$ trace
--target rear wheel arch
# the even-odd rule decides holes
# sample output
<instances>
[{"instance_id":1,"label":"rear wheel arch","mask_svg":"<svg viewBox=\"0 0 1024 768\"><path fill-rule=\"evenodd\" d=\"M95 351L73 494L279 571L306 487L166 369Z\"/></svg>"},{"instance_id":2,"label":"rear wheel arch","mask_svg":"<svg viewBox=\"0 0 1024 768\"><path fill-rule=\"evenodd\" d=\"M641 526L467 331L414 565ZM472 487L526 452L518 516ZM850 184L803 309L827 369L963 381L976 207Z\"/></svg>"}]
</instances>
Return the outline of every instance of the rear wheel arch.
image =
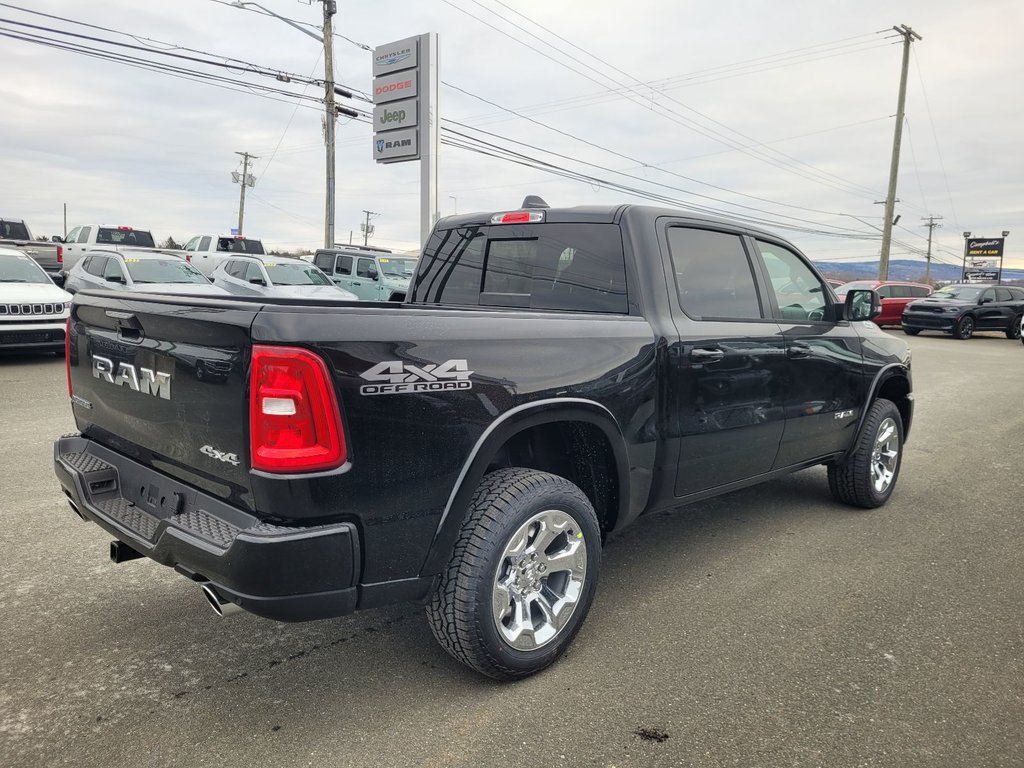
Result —
<instances>
[{"instance_id":1,"label":"rear wheel arch","mask_svg":"<svg viewBox=\"0 0 1024 768\"><path fill-rule=\"evenodd\" d=\"M449 560L462 522L477 487L486 474L508 467L523 467L562 476L581 489L594 507L603 535L614 528L619 518L624 520L629 498L629 464L626 445L614 416L603 406L593 401L574 399L542 401L519 406L504 414L491 424L474 446L450 495L421 571L424 576L440 573Z\"/></svg>"}]
</instances>

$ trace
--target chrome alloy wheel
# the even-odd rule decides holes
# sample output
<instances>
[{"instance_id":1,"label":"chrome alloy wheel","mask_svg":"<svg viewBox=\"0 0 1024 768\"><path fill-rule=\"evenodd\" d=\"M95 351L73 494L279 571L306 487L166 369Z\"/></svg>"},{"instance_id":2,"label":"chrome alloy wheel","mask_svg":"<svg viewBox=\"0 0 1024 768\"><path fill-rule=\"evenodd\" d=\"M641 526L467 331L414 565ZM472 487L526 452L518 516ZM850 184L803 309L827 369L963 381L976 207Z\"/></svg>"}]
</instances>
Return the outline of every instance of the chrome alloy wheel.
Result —
<instances>
[{"instance_id":1,"label":"chrome alloy wheel","mask_svg":"<svg viewBox=\"0 0 1024 768\"><path fill-rule=\"evenodd\" d=\"M886 418L879 427L872 452L871 470L872 482L876 493L884 493L892 483L897 466L899 455L899 435L897 426L893 418Z\"/></svg>"},{"instance_id":2,"label":"chrome alloy wheel","mask_svg":"<svg viewBox=\"0 0 1024 768\"><path fill-rule=\"evenodd\" d=\"M513 648L522 651L532 651L552 641L567 624L579 601L587 571L586 543L581 528L570 515L559 510L547 510L534 515L513 534L499 561L493 587L492 612L495 625L504 641Z\"/></svg>"}]
</instances>

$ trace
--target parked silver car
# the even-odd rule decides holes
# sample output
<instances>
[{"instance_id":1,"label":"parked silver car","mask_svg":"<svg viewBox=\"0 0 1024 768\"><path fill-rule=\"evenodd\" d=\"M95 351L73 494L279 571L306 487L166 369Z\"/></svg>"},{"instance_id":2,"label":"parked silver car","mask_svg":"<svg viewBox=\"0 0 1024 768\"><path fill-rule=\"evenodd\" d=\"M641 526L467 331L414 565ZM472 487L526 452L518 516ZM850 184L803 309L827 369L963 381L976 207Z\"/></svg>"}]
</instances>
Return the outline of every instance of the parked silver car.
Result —
<instances>
[{"instance_id":1,"label":"parked silver car","mask_svg":"<svg viewBox=\"0 0 1024 768\"><path fill-rule=\"evenodd\" d=\"M86 289L127 290L139 292L184 294L189 295L227 295L227 291L212 285L206 277L182 258L170 253L149 249L120 248L119 250L95 250L87 252L72 268L68 274L64 288L71 293Z\"/></svg>"},{"instance_id":2,"label":"parked silver car","mask_svg":"<svg viewBox=\"0 0 1024 768\"><path fill-rule=\"evenodd\" d=\"M222 260L212 272L213 283L236 295L250 295L289 298L315 298L357 300L356 295L337 286L316 266L299 258L271 256L244 256L240 255Z\"/></svg>"}]
</instances>

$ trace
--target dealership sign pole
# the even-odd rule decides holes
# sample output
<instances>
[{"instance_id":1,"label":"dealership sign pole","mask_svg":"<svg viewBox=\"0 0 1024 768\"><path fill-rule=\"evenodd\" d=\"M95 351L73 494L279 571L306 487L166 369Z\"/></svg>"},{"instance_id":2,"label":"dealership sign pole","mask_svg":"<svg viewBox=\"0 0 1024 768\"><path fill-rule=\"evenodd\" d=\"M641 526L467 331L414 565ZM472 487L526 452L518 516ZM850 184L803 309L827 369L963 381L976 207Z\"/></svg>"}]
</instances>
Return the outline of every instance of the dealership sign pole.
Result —
<instances>
[{"instance_id":1,"label":"dealership sign pole","mask_svg":"<svg viewBox=\"0 0 1024 768\"><path fill-rule=\"evenodd\" d=\"M438 101L438 41L436 33L428 33L377 47L373 53L373 68L374 122L373 151L375 162L386 164L419 160L421 172L420 242L425 245L427 237L438 217L438 176L439 124Z\"/></svg>"}]
</instances>

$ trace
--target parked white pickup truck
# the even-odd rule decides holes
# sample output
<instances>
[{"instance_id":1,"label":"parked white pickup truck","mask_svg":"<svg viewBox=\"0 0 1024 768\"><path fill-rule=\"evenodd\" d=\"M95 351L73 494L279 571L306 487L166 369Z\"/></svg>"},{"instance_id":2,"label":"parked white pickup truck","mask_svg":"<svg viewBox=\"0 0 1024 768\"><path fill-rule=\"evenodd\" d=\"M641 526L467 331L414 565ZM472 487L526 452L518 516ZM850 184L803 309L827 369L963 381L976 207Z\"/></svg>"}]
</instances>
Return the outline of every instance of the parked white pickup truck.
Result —
<instances>
[{"instance_id":1,"label":"parked white pickup truck","mask_svg":"<svg viewBox=\"0 0 1024 768\"><path fill-rule=\"evenodd\" d=\"M72 229L63 240L63 270L65 275L83 255L97 246L126 246L150 248L156 247L151 231L137 229L130 226L94 225L78 226Z\"/></svg>"},{"instance_id":2,"label":"parked white pickup truck","mask_svg":"<svg viewBox=\"0 0 1024 768\"><path fill-rule=\"evenodd\" d=\"M216 235L208 234L194 236L185 244L184 248L190 262L208 277L212 276L213 271L226 257L239 254L254 255L266 255L261 240L251 239L241 235Z\"/></svg>"}]
</instances>

